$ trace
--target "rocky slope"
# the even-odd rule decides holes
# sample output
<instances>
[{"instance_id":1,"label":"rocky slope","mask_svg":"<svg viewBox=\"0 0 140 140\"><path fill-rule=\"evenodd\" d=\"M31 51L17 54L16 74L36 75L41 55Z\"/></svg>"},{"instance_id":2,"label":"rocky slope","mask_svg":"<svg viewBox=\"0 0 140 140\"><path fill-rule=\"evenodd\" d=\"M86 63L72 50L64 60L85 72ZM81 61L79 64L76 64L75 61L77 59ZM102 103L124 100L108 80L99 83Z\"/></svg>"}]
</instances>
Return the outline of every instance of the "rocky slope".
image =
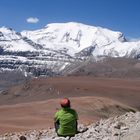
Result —
<instances>
[{"instance_id":1,"label":"rocky slope","mask_svg":"<svg viewBox=\"0 0 140 140\"><path fill-rule=\"evenodd\" d=\"M97 77L107 77L114 78L112 77L123 78L139 78L140 76L140 61L136 59L124 58L106 58L101 61L95 62L92 61L92 58L89 59L84 62L76 62L66 67L61 73L64 75L84 76L87 75Z\"/></svg>"},{"instance_id":2,"label":"rocky slope","mask_svg":"<svg viewBox=\"0 0 140 140\"><path fill-rule=\"evenodd\" d=\"M17 139L18 140L21 135L25 136L27 139L28 140L88 140L86 139L91 140L139 140L140 138L140 112L132 113L131 111L130 113L126 113L126 114L121 116L117 116L113 118L110 118L106 120L102 120L88 126L79 125L79 127L78 128L81 133L76 134L75 137L70 138L68 137L65 138L61 137L57 137L56 133L55 133L54 129L43 130L37 131L35 130L26 132L18 133L14 133L6 134L2 136L0 136L0 140L13 140Z\"/></svg>"},{"instance_id":3,"label":"rocky slope","mask_svg":"<svg viewBox=\"0 0 140 140\"><path fill-rule=\"evenodd\" d=\"M111 57L124 57L139 58L140 54L140 41L131 42L126 40L124 35L120 32L111 31L111 30L99 27L90 26L79 23L70 22L68 23L57 23L49 24L43 28L39 30L31 31L24 31L20 33L13 30L14 29L4 27L0 28L0 68L3 69L13 70L17 69L25 71L29 74L33 74L34 76L45 75L54 75L59 74L59 72L63 70L67 65L71 65L75 61L82 62L89 58L89 57L93 57L93 61L98 60L102 58L110 56Z\"/></svg>"}]
</instances>

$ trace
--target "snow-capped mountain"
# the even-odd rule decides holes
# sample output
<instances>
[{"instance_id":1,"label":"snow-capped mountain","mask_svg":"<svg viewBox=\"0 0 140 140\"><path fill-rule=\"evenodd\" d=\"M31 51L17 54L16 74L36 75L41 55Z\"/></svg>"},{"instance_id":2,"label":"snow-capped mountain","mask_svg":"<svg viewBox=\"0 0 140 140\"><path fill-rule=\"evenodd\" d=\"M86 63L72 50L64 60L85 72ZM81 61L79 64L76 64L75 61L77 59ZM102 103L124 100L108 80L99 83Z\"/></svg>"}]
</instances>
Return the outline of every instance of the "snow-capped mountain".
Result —
<instances>
[{"instance_id":1,"label":"snow-capped mountain","mask_svg":"<svg viewBox=\"0 0 140 140\"><path fill-rule=\"evenodd\" d=\"M62 24L57 23L49 24L44 28L40 30L32 31L24 31L23 30L22 35L27 37L37 43L42 45L45 48L56 49L61 50L59 49L66 51L68 55L75 56L75 54L76 54L85 50L87 51L92 50L91 54L94 56L99 56L103 55L115 57L121 57L128 56L132 55L132 52L139 53L138 51L140 48L140 41L134 42L127 42L123 34L120 32L111 31L111 30L99 27L90 26L78 23L69 22L71 23L69 23L60 23ZM88 49L90 48L95 48L93 49Z\"/></svg>"},{"instance_id":2,"label":"snow-capped mountain","mask_svg":"<svg viewBox=\"0 0 140 140\"><path fill-rule=\"evenodd\" d=\"M19 33L9 28L4 27L0 28L0 68L16 69L18 68L33 73L37 71L39 75L38 70L46 74L52 72L58 73L65 68L65 66L70 64L76 61L83 61L89 57L93 56L96 60L100 57L105 57L109 56L114 57L125 57L140 58L140 41L131 42L126 40L123 34L120 32L111 31L111 30L99 27L90 26L79 23L70 22L68 23L57 23L49 24L43 28L39 30L31 31L24 31Z\"/></svg>"},{"instance_id":3,"label":"snow-capped mountain","mask_svg":"<svg viewBox=\"0 0 140 140\"><path fill-rule=\"evenodd\" d=\"M69 23L65 23L57 24L59 23L48 24L44 29L33 31L23 31L22 34L23 35L29 38L35 42L42 45L45 48L58 49L67 50L67 53L73 56L75 56L75 54L89 47L94 46L92 47L98 46L101 50L102 46L104 46L109 45L115 42L121 42L121 43L125 41L125 38L122 33L118 32L114 32L110 30L99 27L88 26L83 24L75 23L71 22Z\"/></svg>"}]
</instances>

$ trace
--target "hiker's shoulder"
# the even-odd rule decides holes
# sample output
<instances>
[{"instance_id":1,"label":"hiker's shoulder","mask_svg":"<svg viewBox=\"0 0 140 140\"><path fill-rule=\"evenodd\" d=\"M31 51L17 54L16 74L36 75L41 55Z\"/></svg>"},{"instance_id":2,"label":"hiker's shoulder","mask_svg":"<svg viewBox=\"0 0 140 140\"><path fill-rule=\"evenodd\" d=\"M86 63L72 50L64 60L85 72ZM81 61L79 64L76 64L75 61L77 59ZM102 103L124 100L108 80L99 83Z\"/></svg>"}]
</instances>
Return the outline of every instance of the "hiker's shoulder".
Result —
<instances>
[{"instance_id":1,"label":"hiker's shoulder","mask_svg":"<svg viewBox=\"0 0 140 140\"><path fill-rule=\"evenodd\" d=\"M62 109L60 109L56 111L55 115L58 115L61 111L62 113Z\"/></svg>"}]
</instances>

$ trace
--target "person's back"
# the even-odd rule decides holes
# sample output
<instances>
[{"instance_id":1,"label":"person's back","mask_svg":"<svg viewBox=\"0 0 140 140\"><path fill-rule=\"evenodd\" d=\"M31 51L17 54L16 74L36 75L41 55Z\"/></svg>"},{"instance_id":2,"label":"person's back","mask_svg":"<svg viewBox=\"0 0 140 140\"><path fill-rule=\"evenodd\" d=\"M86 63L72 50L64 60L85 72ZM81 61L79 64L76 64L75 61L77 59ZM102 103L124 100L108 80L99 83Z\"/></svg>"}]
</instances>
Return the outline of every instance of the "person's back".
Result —
<instances>
[{"instance_id":1,"label":"person's back","mask_svg":"<svg viewBox=\"0 0 140 140\"><path fill-rule=\"evenodd\" d=\"M69 105L63 106L61 102L62 109L60 109L60 110L56 112L55 117L55 126L58 136L74 136L77 132L77 122L78 116L75 110L70 108L70 102L68 99L64 99L64 100L68 100L69 104Z\"/></svg>"}]
</instances>

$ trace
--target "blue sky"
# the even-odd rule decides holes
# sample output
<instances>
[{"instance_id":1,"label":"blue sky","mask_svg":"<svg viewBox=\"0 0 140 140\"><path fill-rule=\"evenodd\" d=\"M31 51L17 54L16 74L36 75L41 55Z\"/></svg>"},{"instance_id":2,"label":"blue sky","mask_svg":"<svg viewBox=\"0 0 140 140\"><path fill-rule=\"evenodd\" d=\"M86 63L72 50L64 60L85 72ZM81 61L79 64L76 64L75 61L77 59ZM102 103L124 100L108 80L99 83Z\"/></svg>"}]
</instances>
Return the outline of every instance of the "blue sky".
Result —
<instances>
[{"instance_id":1,"label":"blue sky","mask_svg":"<svg viewBox=\"0 0 140 140\"><path fill-rule=\"evenodd\" d=\"M123 32L126 37L131 38L140 38L140 0L0 0L0 27L3 26L10 27L17 31L28 30L32 30L42 28L49 23L60 22L58 23L65 22L78 22L90 25L104 27L115 31L119 31ZM31 17L33 19L29 19Z\"/></svg>"}]
</instances>

